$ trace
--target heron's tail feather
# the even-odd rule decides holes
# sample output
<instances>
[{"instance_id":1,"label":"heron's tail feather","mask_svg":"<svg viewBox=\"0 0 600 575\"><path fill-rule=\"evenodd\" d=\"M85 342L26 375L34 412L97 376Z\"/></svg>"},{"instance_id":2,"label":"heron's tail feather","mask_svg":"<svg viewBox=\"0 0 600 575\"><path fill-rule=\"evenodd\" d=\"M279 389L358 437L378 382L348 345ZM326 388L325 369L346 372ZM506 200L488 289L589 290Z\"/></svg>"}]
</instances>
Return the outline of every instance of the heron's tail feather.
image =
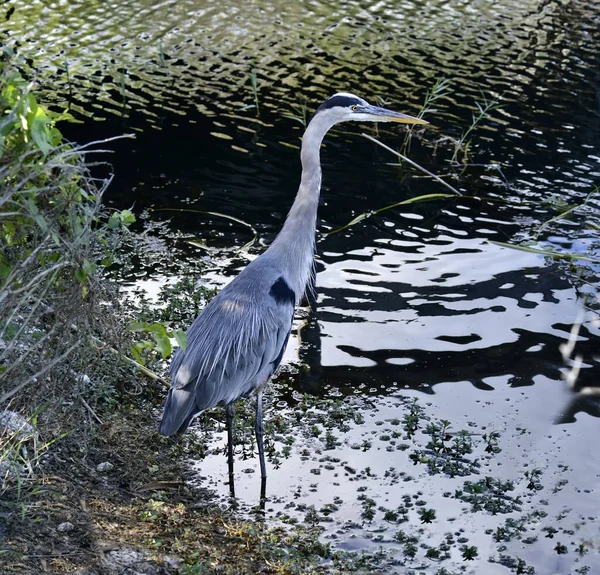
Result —
<instances>
[{"instance_id":1,"label":"heron's tail feather","mask_svg":"<svg viewBox=\"0 0 600 575\"><path fill-rule=\"evenodd\" d=\"M183 433L187 428L192 420L200 411L196 404L194 394L184 388L182 389L171 388L168 395L163 411L163 415L159 431L162 435L169 436L179 433Z\"/></svg>"}]
</instances>

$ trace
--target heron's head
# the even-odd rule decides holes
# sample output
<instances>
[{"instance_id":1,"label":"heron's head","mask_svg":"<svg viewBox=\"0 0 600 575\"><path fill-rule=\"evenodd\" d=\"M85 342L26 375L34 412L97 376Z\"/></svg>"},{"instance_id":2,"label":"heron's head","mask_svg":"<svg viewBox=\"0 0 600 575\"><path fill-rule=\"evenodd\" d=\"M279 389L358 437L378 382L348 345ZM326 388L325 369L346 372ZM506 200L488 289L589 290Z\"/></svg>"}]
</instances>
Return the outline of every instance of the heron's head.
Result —
<instances>
[{"instance_id":1,"label":"heron's head","mask_svg":"<svg viewBox=\"0 0 600 575\"><path fill-rule=\"evenodd\" d=\"M313 119L321 118L326 124L333 125L342 122L348 121L375 122L394 122L406 124L429 124L425 120L389 110L378 106L371 105L363 99L350 93L339 92L333 95L317 108Z\"/></svg>"}]
</instances>

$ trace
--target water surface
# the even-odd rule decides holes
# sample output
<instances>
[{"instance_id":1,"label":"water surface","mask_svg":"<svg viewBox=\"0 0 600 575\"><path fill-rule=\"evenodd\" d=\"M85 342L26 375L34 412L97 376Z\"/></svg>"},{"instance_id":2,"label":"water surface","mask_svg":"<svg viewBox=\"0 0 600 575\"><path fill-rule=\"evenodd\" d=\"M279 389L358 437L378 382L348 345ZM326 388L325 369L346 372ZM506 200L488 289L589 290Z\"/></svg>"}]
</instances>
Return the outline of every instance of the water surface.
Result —
<instances>
[{"instance_id":1,"label":"water surface","mask_svg":"<svg viewBox=\"0 0 600 575\"><path fill-rule=\"evenodd\" d=\"M556 200L580 205L600 180L598 48L599 2L303 2L33 2L26 6L10 0L4 6L16 8L3 34L20 44L44 94L57 108L68 104L84 124L64 128L68 136L80 142L133 130L137 139L114 144L115 180L107 199L118 207L152 208L151 216L184 237L204 240L213 254L205 277L222 286L269 243L280 228L299 183L299 148L304 119L330 94L343 89L406 113L416 113L436 79L447 78L453 92L436 102L429 129L411 140L410 157L459 187L465 196L393 208L331 235L358 214L419 195L444 192L438 183L391 164L396 159L359 135L373 127L341 126L327 136L322 153L323 185L318 227L318 297L313 310L300 310L281 378L271 386L267 409L269 423L292 422L273 440L266 517L297 522L314 506L327 538L343 549L393 551L386 573L405 573L405 566L433 573L439 565L505 574L512 564L501 556L523 559L539 573L573 573L584 566L600 571L598 531L600 460L594 447L600 409L593 390L598 388L599 328L592 310L585 314L575 350L584 358L575 391L568 389L560 374L567 368L559 351L584 305L595 307L597 264L581 262L577 269L542 255L507 249L491 242L518 243L555 215ZM416 396L431 422L450 420L453 431L472 430L474 449L467 477L435 473L409 456L426 448L425 422L415 436L407 439L403 422ZM596 255L598 200L593 196L567 223L542 229L536 246ZM519 505L496 515L447 494L488 476L514 482ZM445 137L459 138L470 125L478 103L497 98L503 103L474 132L465 171L449 168L451 149ZM210 437L211 455L197 465L199 479L221 496L228 495L222 433ZM245 509L258 502L257 462L245 444L236 458L236 494ZM400 528L435 546L454 532L451 559L436 562L421 546L413 558L396 535ZM331 398L339 398L342 425L324 423L314 402L297 416L303 391L320 397L328 418ZM522 519L527 531L495 545L487 529L494 533L509 517ZM182 211L191 208L235 216L257 229L258 241L246 252L235 252L252 237L247 227L223 218ZM377 133L381 140L399 150L405 139L398 129L382 126ZM460 544L477 545L480 554L475 562L461 560ZM487 452L484 435L498 431L500 452ZM530 469L541 469L541 489L527 487ZM404 506L407 520L399 523L385 513ZM423 522L418 507L438 511L434 522ZM156 279L168 274L170 261L157 262ZM206 250L187 247L189 261L206 256ZM295 436L287 457L283 450L290 435ZM510 566L487 564L488 555ZM560 531L549 538L549 525Z\"/></svg>"}]
</instances>

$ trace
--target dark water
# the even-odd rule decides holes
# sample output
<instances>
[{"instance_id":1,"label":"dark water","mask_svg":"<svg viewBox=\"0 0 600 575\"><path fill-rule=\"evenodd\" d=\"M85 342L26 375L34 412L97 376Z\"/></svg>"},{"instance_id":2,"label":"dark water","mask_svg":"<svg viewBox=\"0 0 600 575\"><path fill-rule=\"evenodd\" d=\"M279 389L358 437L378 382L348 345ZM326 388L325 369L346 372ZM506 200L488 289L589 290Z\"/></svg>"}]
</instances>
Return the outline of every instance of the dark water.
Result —
<instances>
[{"instance_id":1,"label":"dark water","mask_svg":"<svg viewBox=\"0 0 600 575\"><path fill-rule=\"evenodd\" d=\"M370 126L339 126L326 139L322 155L324 177L319 220L318 300L313 312L301 311L286 357L292 392L283 381L273 386L268 412L293 419L298 391L309 391L324 398L341 397L365 419L337 430L340 445L331 452L306 429L298 433L290 454L270 476L268 516L287 514L302 518L306 504L321 508L340 498L326 535L342 548L367 549L377 545L400 552L400 563L432 573L438 566L419 555L413 562L391 538L398 529L378 511L371 523L363 517L357 484L381 507L396 508L406 493L416 494L439 511L436 523L424 525L413 512L405 526L432 540L459 529L484 559L495 552L485 529L495 530L507 517L474 512L441 494L454 491L465 480L431 475L390 440L394 420L406 415L406 398L419 397L432 418L451 420L454 430L472 428L478 438L491 430L501 433L502 452L488 459L482 450L479 474L515 480L522 491L525 469L543 469L543 490L528 497L515 518L543 507L549 516L529 521L537 542L510 541L506 554L523 558L540 573L574 573L585 564L599 570L600 457L594 444L599 428L598 378L597 263L580 261L576 268L538 254L508 249L492 243L533 239L533 246L597 257L599 201L594 195L565 222L534 231L555 214L556 201L581 205L600 181L600 68L599 53L600 6L599 2L248 2L189 2L135 2L5 3L15 9L4 34L21 45L43 93L58 107L68 104L85 123L63 128L69 137L81 142L133 131L137 139L114 144L115 179L108 200L121 207L152 208L152 217L185 236L205 240L214 258L206 276L221 285L272 240L281 225L299 184L300 119L336 90L352 91L402 112L417 114L427 90L441 77L450 81L451 94L435 102L431 128L411 142L410 157L460 188L467 197L412 204L379 213L341 232L328 235L358 214L419 195L447 191L438 184L392 165L394 157L359 136ZM460 138L485 98L502 102L473 132L469 164L463 171L448 168L451 149L445 137ZM579 316L583 318L575 350L584 360L573 392L561 378L566 367L559 350ZM199 464L201 477L220 494L227 493L224 456L215 452ZM246 253L235 252L253 236L247 227L223 218L180 212L188 207L240 217L257 230L259 241ZM257 503L256 474L241 472L236 488L242 502ZM378 138L397 149L405 139L398 130L382 127ZM168 258L144 284L155 290L169 272ZM255 470L257 460L239 456L238 469ZM507 568L485 563L476 573L505 573ZM543 527L557 524L562 534L545 538ZM581 558L575 548L588 541L590 550ZM252 72L256 73L258 110L251 85ZM568 554L556 553L557 538L568 547ZM411 474L398 484L397 470ZM207 255L189 248L189 258ZM211 445L222 448L221 434Z\"/></svg>"}]
</instances>

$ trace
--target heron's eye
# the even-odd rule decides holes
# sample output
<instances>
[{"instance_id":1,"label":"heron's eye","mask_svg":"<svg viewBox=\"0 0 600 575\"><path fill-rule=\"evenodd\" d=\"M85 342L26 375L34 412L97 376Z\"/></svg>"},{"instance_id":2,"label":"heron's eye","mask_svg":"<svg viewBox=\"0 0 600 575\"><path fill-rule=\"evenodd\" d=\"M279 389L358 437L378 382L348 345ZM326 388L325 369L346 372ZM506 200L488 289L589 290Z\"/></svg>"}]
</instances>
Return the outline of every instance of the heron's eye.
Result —
<instances>
[{"instance_id":1,"label":"heron's eye","mask_svg":"<svg viewBox=\"0 0 600 575\"><path fill-rule=\"evenodd\" d=\"M353 105L351 109L353 110L351 111L355 111L358 110L359 106L357 105Z\"/></svg>"}]
</instances>

